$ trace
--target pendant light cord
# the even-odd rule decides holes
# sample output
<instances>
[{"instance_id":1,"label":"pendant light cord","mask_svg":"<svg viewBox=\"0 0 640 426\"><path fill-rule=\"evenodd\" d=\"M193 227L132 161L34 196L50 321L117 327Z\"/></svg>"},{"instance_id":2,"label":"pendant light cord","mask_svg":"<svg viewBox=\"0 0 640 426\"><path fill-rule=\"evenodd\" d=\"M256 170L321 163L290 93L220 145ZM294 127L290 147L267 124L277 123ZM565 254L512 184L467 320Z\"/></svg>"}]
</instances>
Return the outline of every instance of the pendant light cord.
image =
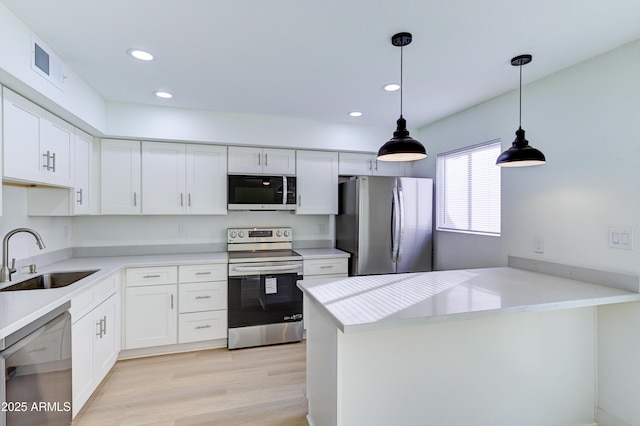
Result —
<instances>
[{"instance_id":1,"label":"pendant light cord","mask_svg":"<svg viewBox=\"0 0 640 426\"><path fill-rule=\"evenodd\" d=\"M401 74L400 79L400 99L401 103L400 108L400 115L402 118L403 106L403 47L401 44L401 59L400 70Z\"/></svg>"},{"instance_id":2,"label":"pendant light cord","mask_svg":"<svg viewBox=\"0 0 640 426\"><path fill-rule=\"evenodd\" d=\"M520 71L520 75L519 92L519 128L521 128L522 107L522 63L520 63L519 67Z\"/></svg>"}]
</instances>

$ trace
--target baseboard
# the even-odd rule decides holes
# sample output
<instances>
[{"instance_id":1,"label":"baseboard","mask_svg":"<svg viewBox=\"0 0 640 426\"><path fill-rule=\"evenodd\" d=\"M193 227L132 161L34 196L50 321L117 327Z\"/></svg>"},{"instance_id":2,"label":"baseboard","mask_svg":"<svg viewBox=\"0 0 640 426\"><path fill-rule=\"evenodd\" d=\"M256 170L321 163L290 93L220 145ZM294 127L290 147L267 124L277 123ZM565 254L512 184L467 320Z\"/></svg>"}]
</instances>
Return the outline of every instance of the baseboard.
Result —
<instances>
[{"instance_id":1,"label":"baseboard","mask_svg":"<svg viewBox=\"0 0 640 426\"><path fill-rule=\"evenodd\" d=\"M632 424L627 422L623 420L611 413L601 408L597 408L596 413L596 417L598 421L597 425L602 426L633 426Z\"/></svg>"}]
</instances>

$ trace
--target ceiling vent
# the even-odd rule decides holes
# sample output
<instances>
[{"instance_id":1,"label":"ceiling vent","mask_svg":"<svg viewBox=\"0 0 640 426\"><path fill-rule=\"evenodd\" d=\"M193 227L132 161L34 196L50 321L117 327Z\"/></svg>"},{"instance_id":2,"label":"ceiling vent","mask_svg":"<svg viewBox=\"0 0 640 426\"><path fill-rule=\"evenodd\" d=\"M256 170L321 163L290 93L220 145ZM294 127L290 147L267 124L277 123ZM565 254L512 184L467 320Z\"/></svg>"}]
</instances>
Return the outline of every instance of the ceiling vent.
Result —
<instances>
[{"instance_id":1,"label":"ceiling vent","mask_svg":"<svg viewBox=\"0 0 640 426\"><path fill-rule=\"evenodd\" d=\"M31 40L31 68L51 83L63 91L65 80L64 65L60 59L54 54L52 50L34 35L32 33Z\"/></svg>"}]
</instances>

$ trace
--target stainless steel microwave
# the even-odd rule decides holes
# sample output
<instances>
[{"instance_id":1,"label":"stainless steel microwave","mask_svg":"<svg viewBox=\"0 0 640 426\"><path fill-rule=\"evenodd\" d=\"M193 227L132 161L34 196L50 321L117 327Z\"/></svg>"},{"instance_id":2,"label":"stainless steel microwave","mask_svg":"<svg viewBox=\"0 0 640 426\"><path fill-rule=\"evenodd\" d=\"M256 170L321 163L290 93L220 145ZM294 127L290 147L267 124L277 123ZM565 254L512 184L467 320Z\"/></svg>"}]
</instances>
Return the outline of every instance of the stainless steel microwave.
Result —
<instances>
[{"instance_id":1,"label":"stainless steel microwave","mask_svg":"<svg viewBox=\"0 0 640 426\"><path fill-rule=\"evenodd\" d=\"M265 176L243 175L228 175L228 210L295 210L296 206L296 178L288 176Z\"/></svg>"}]
</instances>

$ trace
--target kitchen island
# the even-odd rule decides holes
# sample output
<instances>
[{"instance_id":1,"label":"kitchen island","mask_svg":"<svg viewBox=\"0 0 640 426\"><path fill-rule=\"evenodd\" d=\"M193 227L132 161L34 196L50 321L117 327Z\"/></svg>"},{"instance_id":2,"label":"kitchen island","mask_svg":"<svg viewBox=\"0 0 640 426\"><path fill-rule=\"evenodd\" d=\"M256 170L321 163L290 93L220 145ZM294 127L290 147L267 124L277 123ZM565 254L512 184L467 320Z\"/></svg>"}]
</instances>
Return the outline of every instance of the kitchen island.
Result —
<instances>
[{"instance_id":1,"label":"kitchen island","mask_svg":"<svg viewBox=\"0 0 640 426\"><path fill-rule=\"evenodd\" d=\"M544 426L593 425L596 400L596 330L598 305L640 301L640 292L594 284L513 268L505 267L406 274L370 276L298 283L310 302L307 314L307 391L309 402L309 422L311 426L348 425L518 425Z\"/></svg>"}]
</instances>

